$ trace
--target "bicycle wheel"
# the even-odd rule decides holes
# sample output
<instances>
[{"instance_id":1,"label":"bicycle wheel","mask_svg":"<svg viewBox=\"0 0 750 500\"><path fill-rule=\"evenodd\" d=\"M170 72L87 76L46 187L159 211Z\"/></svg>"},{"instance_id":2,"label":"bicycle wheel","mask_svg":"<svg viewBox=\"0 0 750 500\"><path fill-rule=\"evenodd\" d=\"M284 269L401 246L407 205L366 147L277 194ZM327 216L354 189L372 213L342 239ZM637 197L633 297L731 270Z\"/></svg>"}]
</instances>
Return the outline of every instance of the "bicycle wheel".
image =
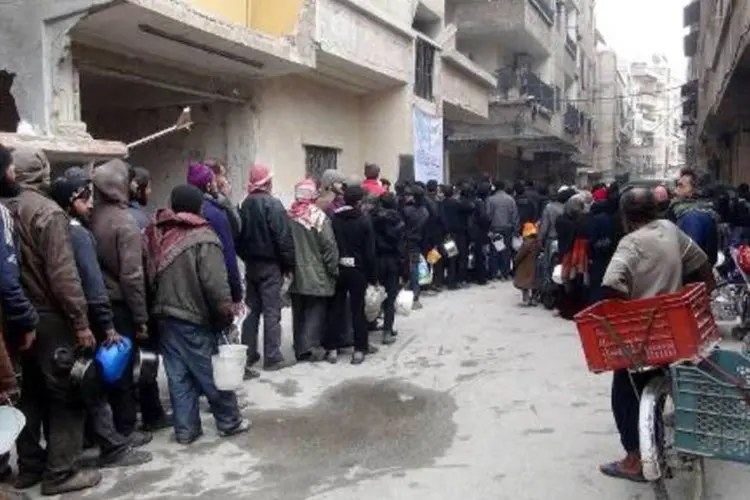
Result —
<instances>
[{"instance_id":1,"label":"bicycle wheel","mask_svg":"<svg viewBox=\"0 0 750 500\"><path fill-rule=\"evenodd\" d=\"M639 421L639 428L644 477L651 482L656 500L703 500L705 483L704 478L704 466L702 458L681 454L675 447L675 418L671 379L667 376L657 376L646 386L641 397Z\"/></svg>"}]
</instances>

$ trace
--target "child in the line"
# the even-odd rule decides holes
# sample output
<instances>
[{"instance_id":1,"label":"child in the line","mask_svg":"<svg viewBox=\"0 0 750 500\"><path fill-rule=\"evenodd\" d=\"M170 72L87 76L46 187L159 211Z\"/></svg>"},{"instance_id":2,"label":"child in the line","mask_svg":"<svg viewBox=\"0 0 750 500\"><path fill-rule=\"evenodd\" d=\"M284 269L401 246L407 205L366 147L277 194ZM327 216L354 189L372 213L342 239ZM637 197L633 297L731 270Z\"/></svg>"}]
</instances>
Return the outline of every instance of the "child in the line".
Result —
<instances>
[{"instance_id":1,"label":"child in the line","mask_svg":"<svg viewBox=\"0 0 750 500\"><path fill-rule=\"evenodd\" d=\"M537 229L534 223L529 222L524 224L522 232L523 242L516 255L514 261L515 266L514 285L522 291L523 306L535 306L535 264L538 251Z\"/></svg>"}]
</instances>

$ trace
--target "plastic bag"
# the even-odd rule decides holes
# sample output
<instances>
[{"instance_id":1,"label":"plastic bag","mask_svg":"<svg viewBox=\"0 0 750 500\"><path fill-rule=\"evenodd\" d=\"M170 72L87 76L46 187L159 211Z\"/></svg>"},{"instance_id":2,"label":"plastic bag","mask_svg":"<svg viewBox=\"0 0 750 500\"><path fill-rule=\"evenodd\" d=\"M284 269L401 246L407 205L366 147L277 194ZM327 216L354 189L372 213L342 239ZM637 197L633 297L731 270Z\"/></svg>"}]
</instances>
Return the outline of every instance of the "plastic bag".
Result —
<instances>
[{"instance_id":1,"label":"plastic bag","mask_svg":"<svg viewBox=\"0 0 750 500\"><path fill-rule=\"evenodd\" d=\"M514 236L512 242L512 246L515 251L518 251L521 247L523 242L521 237L517 236Z\"/></svg>"},{"instance_id":2,"label":"plastic bag","mask_svg":"<svg viewBox=\"0 0 750 500\"><path fill-rule=\"evenodd\" d=\"M448 258L452 258L456 257L459 253L457 245L453 239L449 238L445 240L443 246L443 250L445 254Z\"/></svg>"},{"instance_id":3,"label":"plastic bag","mask_svg":"<svg viewBox=\"0 0 750 500\"><path fill-rule=\"evenodd\" d=\"M396 299L395 308L396 313L400 315L408 316L411 312L414 301L414 293L410 290L401 290L398 295Z\"/></svg>"},{"instance_id":4,"label":"plastic bag","mask_svg":"<svg viewBox=\"0 0 750 500\"><path fill-rule=\"evenodd\" d=\"M497 236L492 240L492 244L494 248L497 252L503 252L506 248L505 239L501 236Z\"/></svg>"},{"instance_id":5,"label":"plastic bag","mask_svg":"<svg viewBox=\"0 0 750 500\"><path fill-rule=\"evenodd\" d=\"M431 266L429 265L424 257L420 255L419 261L417 265L418 279L418 283L423 286L431 284L433 279L433 275Z\"/></svg>"},{"instance_id":6,"label":"plastic bag","mask_svg":"<svg viewBox=\"0 0 750 500\"><path fill-rule=\"evenodd\" d=\"M426 258L427 262L432 266L434 266L437 262L441 260L442 256L438 249L434 248L428 252Z\"/></svg>"},{"instance_id":7,"label":"plastic bag","mask_svg":"<svg viewBox=\"0 0 750 500\"><path fill-rule=\"evenodd\" d=\"M365 295L365 315L368 322L374 322L378 317L380 315L382 303L385 299L386 295L383 287L371 285L367 287Z\"/></svg>"}]
</instances>

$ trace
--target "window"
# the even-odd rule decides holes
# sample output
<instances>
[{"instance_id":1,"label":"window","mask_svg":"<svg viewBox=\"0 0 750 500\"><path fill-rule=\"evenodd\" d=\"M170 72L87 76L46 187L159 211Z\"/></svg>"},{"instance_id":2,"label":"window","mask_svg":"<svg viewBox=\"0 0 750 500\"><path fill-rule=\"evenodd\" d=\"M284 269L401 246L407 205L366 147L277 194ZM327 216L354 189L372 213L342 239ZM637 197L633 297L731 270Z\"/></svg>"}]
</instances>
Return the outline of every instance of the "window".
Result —
<instances>
[{"instance_id":1,"label":"window","mask_svg":"<svg viewBox=\"0 0 750 500\"><path fill-rule=\"evenodd\" d=\"M335 148L307 145L305 146L306 160L306 175L314 180L319 181L324 171L330 169L337 169L337 161L340 150Z\"/></svg>"},{"instance_id":2,"label":"window","mask_svg":"<svg viewBox=\"0 0 750 500\"><path fill-rule=\"evenodd\" d=\"M415 74L414 93L421 98L432 101L434 97L433 92L433 79L434 69L435 49L431 44L420 38L416 38Z\"/></svg>"}]
</instances>

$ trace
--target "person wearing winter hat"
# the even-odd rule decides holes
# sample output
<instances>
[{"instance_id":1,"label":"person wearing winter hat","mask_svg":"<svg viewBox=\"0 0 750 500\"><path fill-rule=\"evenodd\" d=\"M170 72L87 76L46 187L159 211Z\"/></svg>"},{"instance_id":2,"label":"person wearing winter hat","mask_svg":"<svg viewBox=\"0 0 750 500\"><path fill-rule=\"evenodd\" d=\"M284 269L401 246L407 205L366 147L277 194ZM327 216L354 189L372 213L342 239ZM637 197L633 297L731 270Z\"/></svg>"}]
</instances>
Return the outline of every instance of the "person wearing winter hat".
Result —
<instances>
[{"instance_id":1,"label":"person wearing winter hat","mask_svg":"<svg viewBox=\"0 0 750 500\"><path fill-rule=\"evenodd\" d=\"M199 399L202 394L206 396L220 436L225 437L248 431L251 422L242 418L234 391L220 391L216 386L212 370L212 356L217 348L218 333L232 324L234 314L231 295L221 242L207 220L200 216L204 203L203 192L194 186L182 185L174 188L170 196L171 208L157 211L153 223L147 228L144 236L147 259L147 280L151 289L155 290L152 309L158 320L160 350L163 356L172 405L175 437L178 443L185 445L191 444L203 434L199 409Z\"/></svg>"},{"instance_id":2,"label":"person wearing winter hat","mask_svg":"<svg viewBox=\"0 0 750 500\"><path fill-rule=\"evenodd\" d=\"M281 291L285 275L293 272L295 268L295 247L288 214L282 203L271 195L272 185L272 174L266 165L255 165L249 170L248 193L240 208L241 231L236 251L245 264L246 276L246 303L249 307L249 312L242 326L242 343L248 346L248 363L246 374L250 377L257 375L250 367L261 359L258 350L259 325L262 314L264 330L264 365L267 370L277 370L288 366L281 352Z\"/></svg>"},{"instance_id":3,"label":"person wearing winter hat","mask_svg":"<svg viewBox=\"0 0 750 500\"><path fill-rule=\"evenodd\" d=\"M23 380L19 405L26 418L26 425L16 441L19 471L14 485L20 489L27 489L42 481L42 494L53 495L90 488L100 482L101 474L95 470L78 469L76 463L82 450L85 411L75 404L78 396L70 385L68 375L52 360L56 351L74 352L77 348L94 349L96 341L90 329L85 295L82 289L70 237L69 223L65 212L45 194L50 182L50 166L45 154L40 149L18 148L13 151L13 160L20 189L17 195L1 199L15 219L19 245L21 280L28 298L39 312L35 349L22 359ZM48 424L49 432L46 439L46 452L41 449L40 438L43 421Z\"/></svg>"},{"instance_id":4,"label":"person wearing winter hat","mask_svg":"<svg viewBox=\"0 0 750 500\"><path fill-rule=\"evenodd\" d=\"M221 241L224 255L224 259L229 279L229 284L235 308L238 313L241 309L243 294L241 276L239 269L234 237L231 224L224 208L215 197L216 187L213 170L202 163L191 163L188 172L188 183L201 191L203 195L203 201L201 214L209 223Z\"/></svg>"},{"instance_id":5,"label":"person wearing winter hat","mask_svg":"<svg viewBox=\"0 0 750 500\"><path fill-rule=\"evenodd\" d=\"M324 210L330 218L338 207L343 206L343 191L346 180L346 176L338 170L334 169L326 169L320 177L320 193L317 202L318 207Z\"/></svg>"},{"instance_id":6,"label":"person wearing winter hat","mask_svg":"<svg viewBox=\"0 0 750 500\"><path fill-rule=\"evenodd\" d=\"M292 204L289 213L296 254L294 271L290 291L292 307L294 346L295 354L298 361L322 361L325 353L322 348L322 338L325 330L327 309L334 292L339 271L338 262L338 249L330 220L315 203L318 193L315 183L312 179L305 179L295 185L295 200Z\"/></svg>"},{"instance_id":7,"label":"person wearing winter hat","mask_svg":"<svg viewBox=\"0 0 750 500\"><path fill-rule=\"evenodd\" d=\"M225 211L231 225L233 238L236 242L240 232L241 224L238 207L231 199L231 183L227 175L227 169L224 164L216 160L204 160L204 164L212 170L214 175L214 183L215 189L212 195L219 203Z\"/></svg>"},{"instance_id":8,"label":"person wearing winter hat","mask_svg":"<svg viewBox=\"0 0 750 500\"><path fill-rule=\"evenodd\" d=\"M365 359L365 355L372 350L369 345L367 320L365 314L365 294L368 284L373 285L377 284L377 264L375 254L375 239L373 229L368 217L362 213L360 206L366 194L363 188L355 185L346 187L344 194L345 205L336 210L333 219L333 228L339 251L339 276L333 301L333 323L329 326L324 344L329 362L336 362L338 349L342 346L341 334L346 331L345 312L348 296L354 332L354 351L351 364L361 364Z\"/></svg>"},{"instance_id":9,"label":"person wearing winter hat","mask_svg":"<svg viewBox=\"0 0 750 500\"><path fill-rule=\"evenodd\" d=\"M118 344L121 339L114 329L113 315L103 275L97 259L95 238L87 226L93 204L93 198L89 179L73 170L54 180L50 187L50 195L70 216L70 237L82 288L88 304L88 315L97 342L106 345ZM116 431L113 419L112 410L105 397L92 401L85 401L86 411L94 438L100 449L98 465L102 467L130 466L146 463L152 460L152 456L149 452L137 451L133 447L145 445L153 439L150 433L135 431L126 437Z\"/></svg>"}]
</instances>

